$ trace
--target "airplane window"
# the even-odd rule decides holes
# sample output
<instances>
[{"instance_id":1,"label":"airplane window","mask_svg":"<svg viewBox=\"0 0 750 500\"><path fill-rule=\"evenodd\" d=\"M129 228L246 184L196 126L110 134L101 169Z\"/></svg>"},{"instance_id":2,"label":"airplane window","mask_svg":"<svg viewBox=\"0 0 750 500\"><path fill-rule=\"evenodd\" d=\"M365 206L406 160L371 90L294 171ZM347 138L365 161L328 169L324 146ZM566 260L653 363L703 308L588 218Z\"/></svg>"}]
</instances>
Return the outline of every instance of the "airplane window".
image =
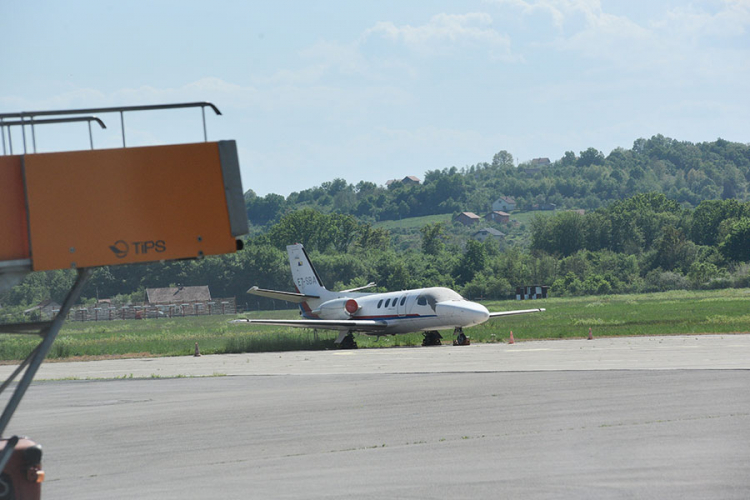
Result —
<instances>
[{"instance_id":1,"label":"airplane window","mask_svg":"<svg viewBox=\"0 0 750 500\"><path fill-rule=\"evenodd\" d=\"M417 304L423 306L427 304L427 300L425 296L424 297L423 295L418 297Z\"/></svg>"},{"instance_id":2,"label":"airplane window","mask_svg":"<svg viewBox=\"0 0 750 500\"><path fill-rule=\"evenodd\" d=\"M377 308L381 308L381 306L383 302L382 298L378 303L377 306Z\"/></svg>"},{"instance_id":3,"label":"airplane window","mask_svg":"<svg viewBox=\"0 0 750 500\"><path fill-rule=\"evenodd\" d=\"M387 308L389 306L390 300L391 299L387 299L385 303L385 306L383 307Z\"/></svg>"},{"instance_id":4,"label":"airplane window","mask_svg":"<svg viewBox=\"0 0 750 500\"><path fill-rule=\"evenodd\" d=\"M400 302L400 305L403 306L405 302L406 298L406 296L402 297L402 298Z\"/></svg>"}]
</instances>

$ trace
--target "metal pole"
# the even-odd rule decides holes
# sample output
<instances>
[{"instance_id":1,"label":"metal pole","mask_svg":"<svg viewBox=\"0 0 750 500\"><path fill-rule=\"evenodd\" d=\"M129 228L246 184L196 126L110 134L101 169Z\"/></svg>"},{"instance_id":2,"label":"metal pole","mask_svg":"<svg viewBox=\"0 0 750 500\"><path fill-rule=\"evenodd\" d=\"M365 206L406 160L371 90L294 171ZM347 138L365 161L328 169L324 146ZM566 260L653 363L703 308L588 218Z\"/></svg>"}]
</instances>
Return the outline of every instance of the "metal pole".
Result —
<instances>
[{"instance_id":1,"label":"metal pole","mask_svg":"<svg viewBox=\"0 0 750 500\"><path fill-rule=\"evenodd\" d=\"M8 133L8 137L10 149L10 155L13 155L13 148L12 143L11 128L9 127L7 127Z\"/></svg>"},{"instance_id":2,"label":"metal pole","mask_svg":"<svg viewBox=\"0 0 750 500\"><path fill-rule=\"evenodd\" d=\"M92 151L94 148L93 143L93 139L91 126L91 122L89 120L88 125L88 129L90 141L90 147Z\"/></svg>"},{"instance_id":3,"label":"metal pole","mask_svg":"<svg viewBox=\"0 0 750 500\"><path fill-rule=\"evenodd\" d=\"M24 154L26 154L26 137L25 130L24 119L25 118L21 117L21 126L22 134L23 146Z\"/></svg>"},{"instance_id":4,"label":"metal pole","mask_svg":"<svg viewBox=\"0 0 750 500\"><path fill-rule=\"evenodd\" d=\"M44 335L44 338L39 346L39 350L30 361L28 368L19 382L12 396L6 405L5 409L0 417L0 436L3 435L8 424L35 375L39 367L49 351L58 333L61 328L66 316L72 306L78 299L87 280L92 272L90 268L83 268L78 270L78 278L67 296L60 309L60 313L54 319Z\"/></svg>"},{"instance_id":5,"label":"metal pole","mask_svg":"<svg viewBox=\"0 0 750 500\"><path fill-rule=\"evenodd\" d=\"M0 470L4 470L5 466L9 460L19 440L19 436L14 436L9 439L7 443L0 456Z\"/></svg>"},{"instance_id":6,"label":"metal pole","mask_svg":"<svg viewBox=\"0 0 750 500\"><path fill-rule=\"evenodd\" d=\"M125 137L124 118L124 114L123 111L120 111L121 121L122 138L123 142L123 148L127 147L126 146Z\"/></svg>"},{"instance_id":7,"label":"metal pole","mask_svg":"<svg viewBox=\"0 0 750 500\"><path fill-rule=\"evenodd\" d=\"M33 115L31 118L30 116L31 124L32 138L33 150L35 154L37 151L35 137L35 133L34 120Z\"/></svg>"},{"instance_id":8,"label":"metal pole","mask_svg":"<svg viewBox=\"0 0 750 500\"><path fill-rule=\"evenodd\" d=\"M24 360L14 371L8 378L0 387L0 394L12 383L15 378L27 365L33 356L38 352L40 345L37 346Z\"/></svg>"},{"instance_id":9,"label":"metal pole","mask_svg":"<svg viewBox=\"0 0 750 500\"><path fill-rule=\"evenodd\" d=\"M207 134L206 125L205 110L205 106L202 106L201 108L203 125L204 137L204 142L207 142Z\"/></svg>"},{"instance_id":10,"label":"metal pole","mask_svg":"<svg viewBox=\"0 0 750 500\"><path fill-rule=\"evenodd\" d=\"M0 118L0 134L2 137L3 156L4 155L6 155L6 148L5 133L5 129L2 125L2 124L4 120L3 118Z\"/></svg>"}]
</instances>

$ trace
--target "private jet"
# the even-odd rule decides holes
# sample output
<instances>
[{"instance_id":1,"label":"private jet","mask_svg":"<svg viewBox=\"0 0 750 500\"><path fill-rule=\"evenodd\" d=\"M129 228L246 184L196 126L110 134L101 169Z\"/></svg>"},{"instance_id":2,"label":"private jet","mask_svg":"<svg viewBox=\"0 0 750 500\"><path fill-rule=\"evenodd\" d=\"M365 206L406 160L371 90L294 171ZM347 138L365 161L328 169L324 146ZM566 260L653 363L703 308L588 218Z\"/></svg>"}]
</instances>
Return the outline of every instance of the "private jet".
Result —
<instances>
[{"instance_id":1,"label":"private jet","mask_svg":"<svg viewBox=\"0 0 750 500\"><path fill-rule=\"evenodd\" d=\"M462 345L468 342L462 329L483 323L492 318L541 312L543 308L495 312L489 312L485 306L465 299L455 291L444 287L434 287L382 293L364 293L359 291L376 285L372 282L362 287L335 292L326 289L302 244L286 246L296 292L290 292L262 289L255 286L249 289L248 293L264 297L299 303L301 320L259 319L237 319L231 323L257 324L335 330L340 332L334 343L342 348L357 348L353 333L381 336L424 331L423 345L440 345L442 337L438 331L453 328L457 337L456 344Z\"/></svg>"}]
</instances>

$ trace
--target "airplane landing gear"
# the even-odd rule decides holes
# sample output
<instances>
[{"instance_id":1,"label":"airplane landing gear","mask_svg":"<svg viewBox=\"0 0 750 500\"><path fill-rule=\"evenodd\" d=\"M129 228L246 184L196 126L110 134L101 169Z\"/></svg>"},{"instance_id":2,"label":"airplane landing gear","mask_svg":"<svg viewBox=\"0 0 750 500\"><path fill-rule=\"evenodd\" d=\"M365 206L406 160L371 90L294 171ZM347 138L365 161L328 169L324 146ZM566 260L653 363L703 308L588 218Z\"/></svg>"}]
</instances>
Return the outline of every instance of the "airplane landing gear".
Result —
<instances>
[{"instance_id":1,"label":"airplane landing gear","mask_svg":"<svg viewBox=\"0 0 750 500\"><path fill-rule=\"evenodd\" d=\"M441 345L441 341L442 337L438 331L425 331L424 334L424 338L421 346L428 346Z\"/></svg>"},{"instance_id":2,"label":"airplane landing gear","mask_svg":"<svg viewBox=\"0 0 750 500\"><path fill-rule=\"evenodd\" d=\"M340 344L338 345L340 349L357 349L358 347L353 335L350 331L344 338Z\"/></svg>"},{"instance_id":3,"label":"airplane landing gear","mask_svg":"<svg viewBox=\"0 0 750 500\"><path fill-rule=\"evenodd\" d=\"M462 328L458 327L454 329L454 335L457 335L457 339L453 341L453 345L459 346L460 345L470 345L470 341L463 331Z\"/></svg>"}]
</instances>

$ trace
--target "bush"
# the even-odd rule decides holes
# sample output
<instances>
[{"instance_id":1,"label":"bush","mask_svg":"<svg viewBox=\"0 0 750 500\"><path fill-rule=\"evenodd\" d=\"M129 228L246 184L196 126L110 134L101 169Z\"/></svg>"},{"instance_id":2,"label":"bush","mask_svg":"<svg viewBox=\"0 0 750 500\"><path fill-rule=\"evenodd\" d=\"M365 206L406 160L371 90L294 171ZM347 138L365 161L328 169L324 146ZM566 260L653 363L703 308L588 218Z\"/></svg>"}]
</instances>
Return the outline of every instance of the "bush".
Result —
<instances>
[{"instance_id":1,"label":"bush","mask_svg":"<svg viewBox=\"0 0 750 500\"><path fill-rule=\"evenodd\" d=\"M689 289L689 282L687 278L678 272L664 271L660 268L658 268L646 274L644 291L649 292L656 292L674 290Z\"/></svg>"}]
</instances>

